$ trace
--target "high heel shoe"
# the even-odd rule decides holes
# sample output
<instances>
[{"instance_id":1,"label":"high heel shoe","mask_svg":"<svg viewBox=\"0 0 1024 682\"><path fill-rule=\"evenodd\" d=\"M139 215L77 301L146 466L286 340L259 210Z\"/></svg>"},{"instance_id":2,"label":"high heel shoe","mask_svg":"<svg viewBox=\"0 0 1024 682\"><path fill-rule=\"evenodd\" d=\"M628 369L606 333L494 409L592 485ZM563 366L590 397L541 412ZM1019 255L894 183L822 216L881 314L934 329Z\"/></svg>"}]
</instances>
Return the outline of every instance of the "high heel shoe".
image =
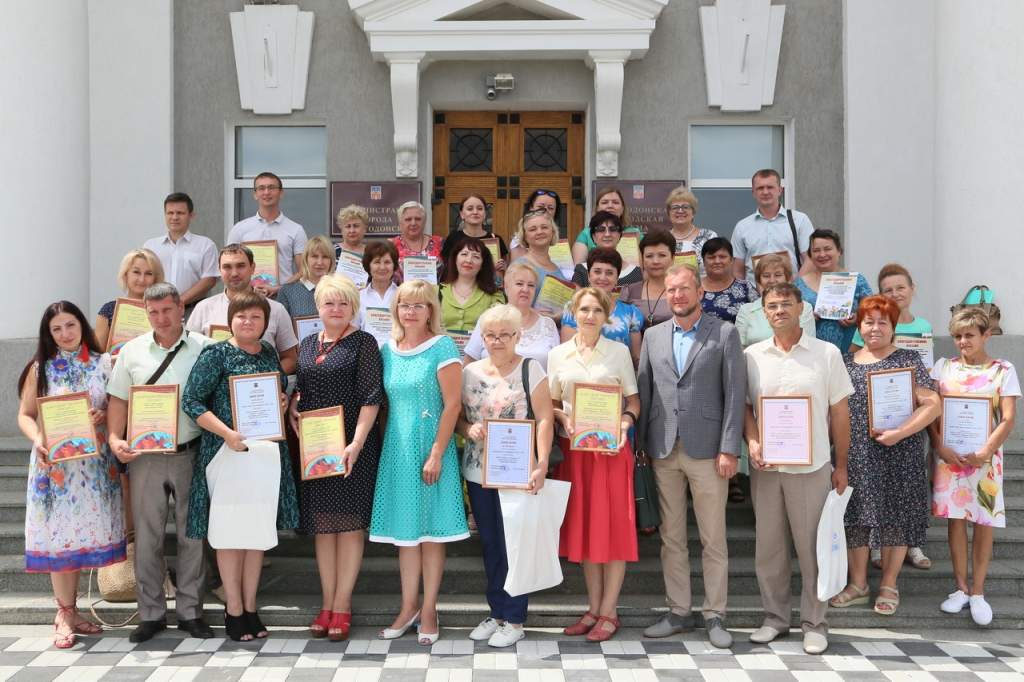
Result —
<instances>
[{"instance_id":1,"label":"high heel shoe","mask_svg":"<svg viewBox=\"0 0 1024 682\"><path fill-rule=\"evenodd\" d=\"M225 607L224 614L224 623L227 636L233 641L252 641L250 640L242 639L247 636L252 637L247 628L246 621L244 613L236 616L230 615Z\"/></svg>"},{"instance_id":2,"label":"high heel shoe","mask_svg":"<svg viewBox=\"0 0 1024 682\"><path fill-rule=\"evenodd\" d=\"M420 630L420 626L417 626L417 633L418 643L422 646L431 646L438 641L440 634L440 626L439 617L438 615L437 624L437 632L433 633L425 633Z\"/></svg>"},{"instance_id":3,"label":"high heel shoe","mask_svg":"<svg viewBox=\"0 0 1024 682\"><path fill-rule=\"evenodd\" d=\"M378 637L381 639L388 640L397 639L403 636L408 630L410 628L419 623L420 612L418 610L409 621L399 629L385 628L378 632Z\"/></svg>"},{"instance_id":4,"label":"high heel shoe","mask_svg":"<svg viewBox=\"0 0 1024 682\"><path fill-rule=\"evenodd\" d=\"M333 613L328 609L322 609L316 618L309 627L311 636L314 638L322 638L326 636L328 631L330 621Z\"/></svg>"},{"instance_id":5,"label":"high heel shoe","mask_svg":"<svg viewBox=\"0 0 1024 682\"><path fill-rule=\"evenodd\" d=\"M352 614L349 612L332 612L330 621L328 626L327 635L330 641L335 642L347 640L350 631Z\"/></svg>"},{"instance_id":6,"label":"high heel shoe","mask_svg":"<svg viewBox=\"0 0 1024 682\"><path fill-rule=\"evenodd\" d=\"M263 624L260 619L257 611L249 612L243 611L243 617L245 621L247 631L256 639L261 639L269 636L269 632Z\"/></svg>"}]
</instances>

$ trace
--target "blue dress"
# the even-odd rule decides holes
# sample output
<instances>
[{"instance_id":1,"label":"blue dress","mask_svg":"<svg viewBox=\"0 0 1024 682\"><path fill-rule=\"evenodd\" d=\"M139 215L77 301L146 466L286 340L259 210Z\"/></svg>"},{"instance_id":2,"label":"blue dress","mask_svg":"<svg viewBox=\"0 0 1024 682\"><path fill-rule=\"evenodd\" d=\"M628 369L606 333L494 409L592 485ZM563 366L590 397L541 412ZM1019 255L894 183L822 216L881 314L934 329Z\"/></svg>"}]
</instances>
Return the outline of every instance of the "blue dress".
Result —
<instances>
[{"instance_id":1,"label":"blue dress","mask_svg":"<svg viewBox=\"0 0 1024 682\"><path fill-rule=\"evenodd\" d=\"M619 342L631 348L630 334L634 332L639 333L643 330L643 317L640 309L629 303L617 300L610 316L602 328L602 336L610 340ZM577 328L577 322L568 307L563 312L561 323L562 327Z\"/></svg>"},{"instance_id":2,"label":"blue dress","mask_svg":"<svg viewBox=\"0 0 1024 682\"><path fill-rule=\"evenodd\" d=\"M444 405L437 371L450 364L460 363L460 355L454 341L440 334L409 350L399 350L393 339L381 349L384 386L388 401L388 413L380 459L369 531L371 541L413 547L422 542L453 542L469 537L463 501L461 473L453 438L449 440L442 457L441 474L437 482L429 486L422 481L422 469L435 439Z\"/></svg>"},{"instance_id":3,"label":"blue dress","mask_svg":"<svg viewBox=\"0 0 1024 682\"><path fill-rule=\"evenodd\" d=\"M843 354L847 353L857 330L856 325L842 326L838 320L816 319L816 337L820 340L835 344ZM873 294L869 284L862 274L858 273L854 299L853 312L856 313L860 300ZM794 282L801 292L804 301L808 302L813 310L817 297L817 291L810 288L801 276Z\"/></svg>"}]
</instances>

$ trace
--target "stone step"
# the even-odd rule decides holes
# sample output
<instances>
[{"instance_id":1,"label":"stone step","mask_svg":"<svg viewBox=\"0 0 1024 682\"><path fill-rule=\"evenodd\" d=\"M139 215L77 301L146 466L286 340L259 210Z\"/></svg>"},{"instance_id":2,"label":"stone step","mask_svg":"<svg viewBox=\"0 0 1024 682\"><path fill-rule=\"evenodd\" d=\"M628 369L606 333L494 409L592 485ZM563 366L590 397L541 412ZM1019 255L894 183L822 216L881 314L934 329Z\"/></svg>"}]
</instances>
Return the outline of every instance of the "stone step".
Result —
<instances>
[{"instance_id":1,"label":"stone step","mask_svg":"<svg viewBox=\"0 0 1024 682\"><path fill-rule=\"evenodd\" d=\"M944 595L926 595L904 596L898 611L894 616L880 616L872 612L870 605L829 610L828 623L833 630L849 628L912 628L916 631L940 629L977 629L971 622L967 611L957 615L944 614L937 608ZM321 605L318 595L291 595L285 600L280 595L260 594L258 598L261 618L269 627L300 627L308 625L318 613ZM586 608L586 598L575 595L538 594L530 598L528 628L560 628L572 623ZM53 623L54 605L51 595L4 592L0 596L0 624L48 625ZM439 601L439 614L446 638L464 638L472 627L489 614L486 602L481 596L443 595ZM353 597L353 624L357 626L388 626L399 609L398 593L359 593ZM661 595L623 595L618 608L619 617L625 627L645 627L660 618L667 610ZM764 618L759 595L742 595L729 598L727 624L730 629L759 627ZM990 599L994 612L993 629L1024 629L1024 598L1004 596ZM98 601L95 608L104 620L114 623L124 621L136 610L135 602L114 604ZM205 616L210 624L219 629L222 624L223 605L210 599L205 605ZM79 608L89 618L89 601L83 596L79 601ZM799 629L800 621L798 607L791 614L791 625ZM169 603L169 621L174 621L174 603L172 599ZM734 633L738 642L746 637L744 633ZM699 601L694 611L699 615ZM600 651L600 645L594 643L595 650Z\"/></svg>"},{"instance_id":2,"label":"stone step","mask_svg":"<svg viewBox=\"0 0 1024 682\"><path fill-rule=\"evenodd\" d=\"M23 492L26 490L28 470L27 464L0 464L0 492L12 492L19 491Z\"/></svg>"}]
</instances>

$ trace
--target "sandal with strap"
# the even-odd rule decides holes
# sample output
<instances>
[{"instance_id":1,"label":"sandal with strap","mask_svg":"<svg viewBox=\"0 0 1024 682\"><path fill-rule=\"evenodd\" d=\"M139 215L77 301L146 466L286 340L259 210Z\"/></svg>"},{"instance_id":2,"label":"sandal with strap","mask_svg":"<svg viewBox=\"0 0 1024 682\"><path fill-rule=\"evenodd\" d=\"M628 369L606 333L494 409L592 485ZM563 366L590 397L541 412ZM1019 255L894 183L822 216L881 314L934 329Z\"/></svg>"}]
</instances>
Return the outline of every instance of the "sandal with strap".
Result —
<instances>
[{"instance_id":1,"label":"sandal with strap","mask_svg":"<svg viewBox=\"0 0 1024 682\"><path fill-rule=\"evenodd\" d=\"M224 623L227 636L233 641L252 641L254 638L247 629L246 621L244 613L236 616L229 614L225 606L224 615Z\"/></svg>"},{"instance_id":2,"label":"sandal with strap","mask_svg":"<svg viewBox=\"0 0 1024 682\"><path fill-rule=\"evenodd\" d=\"M75 633L82 635L98 635L103 633L103 628L99 625L88 620L80 615L77 606L77 599L74 611L74 615L75 621L73 627Z\"/></svg>"},{"instance_id":3,"label":"sandal with strap","mask_svg":"<svg viewBox=\"0 0 1024 682\"><path fill-rule=\"evenodd\" d=\"M599 619L597 615L588 611L580 617L576 623L563 629L563 634L570 636L578 636L586 634L594 627L596 626ZM585 622L589 617L593 622L589 623Z\"/></svg>"},{"instance_id":4,"label":"sandal with strap","mask_svg":"<svg viewBox=\"0 0 1024 682\"><path fill-rule=\"evenodd\" d=\"M617 618L612 618L604 616L600 616L597 622L587 635L586 638L588 642L603 642L612 638L617 632L621 624ZM611 625L610 629L605 625Z\"/></svg>"},{"instance_id":5,"label":"sandal with strap","mask_svg":"<svg viewBox=\"0 0 1024 682\"><path fill-rule=\"evenodd\" d=\"M867 604L870 599L870 592L868 586L860 587L849 583L840 593L829 600L829 606L836 608L844 608L856 605Z\"/></svg>"},{"instance_id":6,"label":"sandal with strap","mask_svg":"<svg viewBox=\"0 0 1024 682\"><path fill-rule=\"evenodd\" d=\"M243 610L243 616L246 626L247 631L257 639L265 638L269 636L269 632L263 624L260 619L257 611L249 612Z\"/></svg>"},{"instance_id":7,"label":"sandal with strap","mask_svg":"<svg viewBox=\"0 0 1024 682\"><path fill-rule=\"evenodd\" d=\"M74 646L76 639L74 628L70 623L74 619L77 606L73 604L69 606L61 603L60 600L56 600L58 607L58 611L54 621L55 632L54 637L54 646L59 649L68 649ZM60 622L63 615L64 617L64 623Z\"/></svg>"},{"instance_id":8,"label":"sandal with strap","mask_svg":"<svg viewBox=\"0 0 1024 682\"><path fill-rule=\"evenodd\" d=\"M885 616L890 616L895 615L900 603L899 592L895 587L884 586L880 586L878 596L876 597L873 609L875 613ZM886 591L895 595L895 598L882 596L882 591Z\"/></svg>"},{"instance_id":9,"label":"sandal with strap","mask_svg":"<svg viewBox=\"0 0 1024 682\"><path fill-rule=\"evenodd\" d=\"M331 612L330 620L327 631L327 636L330 641L335 642L344 641L348 638L351 626L351 622L352 616L351 612Z\"/></svg>"},{"instance_id":10,"label":"sandal with strap","mask_svg":"<svg viewBox=\"0 0 1024 682\"><path fill-rule=\"evenodd\" d=\"M913 568L921 570L930 570L932 566L932 560L924 554L922 549L918 547L913 547L908 550L905 560L905 563L909 563Z\"/></svg>"},{"instance_id":11,"label":"sandal with strap","mask_svg":"<svg viewBox=\"0 0 1024 682\"><path fill-rule=\"evenodd\" d=\"M319 639L327 636L332 613L329 609L322 609L314 621L309 626L311 637Z\"/></svg>"}]
</instances>

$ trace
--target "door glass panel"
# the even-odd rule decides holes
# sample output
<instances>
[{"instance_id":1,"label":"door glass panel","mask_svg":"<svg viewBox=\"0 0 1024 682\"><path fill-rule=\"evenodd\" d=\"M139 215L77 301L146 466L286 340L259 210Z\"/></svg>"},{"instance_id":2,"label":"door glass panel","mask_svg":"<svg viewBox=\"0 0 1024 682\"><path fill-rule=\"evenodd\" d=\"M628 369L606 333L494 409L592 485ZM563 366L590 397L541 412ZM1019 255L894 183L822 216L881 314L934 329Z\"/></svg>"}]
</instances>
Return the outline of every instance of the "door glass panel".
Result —
<instances>
[{"instance_id":1,"label":"door glass panel","mask_svg":"<svg viewBox=\"0 0 1024 682\"><path fill-rule=\"evenodd\" d=\"M715 231L719 236L730 239L736 224L739 220L753 213L756 208L756 204L749 188L691 188L698 201L698 210L693 222L700 227Z\"/></svg>"},{"instance_id":2,"label":"door glass panel","mask_svg":"<svg viewBox=\"0 0 1024 682\"><path fill-rule=\"evenodd\" d=\"M465 172L469 171L484 172L491 172L493 160L493 130L488 128L454 128L449 130L449 172Z\"/></svg>"},{"instance_id":3,"label":"door glass panel","mask_svg":"<svg viewBox=\"0 0 1024 682\"><path fill-rule=\"evenodd\" d=\"M448 228L450 234L459 228L461 222L460 213L460 203L450 203L448 206ZM485 230L493 231L493 213L494 207L493 203L486 203L484 226Z\"/></svg>"},{"instance_id":4,"label":"door glass panel","mask_svg":"<svg viewBox=\"0 0 1024 682\"><path fill-rule=\"evenodd\" d=\"M780 125L695 125L691 127L691 167L692 179L729 179L750 178L755 171L764 168L773 168L785 177L784 158L784 128Z\"/></svg>"},{"instance_id":5,"label":"door glass panel","mask_svg":"<svg viewBox=\"0 0 1024 682\"><path fill-rule=\"evenodd\" d=\"M524 172L565 172L567 167L567 130L563 128L525 128L524 133Z\"/></svg>"}]
</instances>

